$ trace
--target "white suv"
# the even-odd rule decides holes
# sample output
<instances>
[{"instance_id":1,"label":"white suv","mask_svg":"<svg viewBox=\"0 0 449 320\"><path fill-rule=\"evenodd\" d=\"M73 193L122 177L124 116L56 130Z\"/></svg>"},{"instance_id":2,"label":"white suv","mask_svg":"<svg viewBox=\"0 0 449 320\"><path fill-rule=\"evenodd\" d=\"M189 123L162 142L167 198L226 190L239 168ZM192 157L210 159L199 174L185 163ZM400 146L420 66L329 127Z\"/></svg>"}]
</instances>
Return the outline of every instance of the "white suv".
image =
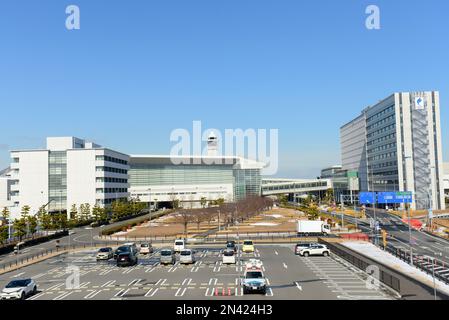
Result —
<instances>
[{"instance_id":1,"label":"white suv","mask_svg":"<svg viewBox=\"0 0 449 320\"><path fill-rule=\"evenodd\" d=\"M307 248L305 248L299 251L299 255L306 257L307 257L310 255L317 255L328 256L330 255L330 251L327 247L327 246L320 244L314 244Z\"/></svg>"},{"instance_id":2,"label":"white suv","mask_svg":"<svg viewBox=\"0 0 449 320\"><path fill-rule=\"evenodd\" d=\"M35 294L37 291L37 286L33 279L24 279L22 280L14 280L8 283L5 287L0 294L0 299L22 299L22 300L31 295Z\"/></svg>"}]
</instances>

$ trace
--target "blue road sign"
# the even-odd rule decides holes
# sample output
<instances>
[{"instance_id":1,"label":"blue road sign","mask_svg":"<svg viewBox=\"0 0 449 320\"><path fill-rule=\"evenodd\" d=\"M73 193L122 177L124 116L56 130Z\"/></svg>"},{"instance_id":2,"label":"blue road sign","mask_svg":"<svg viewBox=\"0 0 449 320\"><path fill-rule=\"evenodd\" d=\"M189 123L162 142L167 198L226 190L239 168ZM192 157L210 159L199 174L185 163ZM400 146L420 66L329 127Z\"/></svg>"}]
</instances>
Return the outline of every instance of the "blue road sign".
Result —
<instances>
[{"instance_id":1,"label":"blue road sign","mask_svg":"<svg viewBox=\"0 0 449 320\"><path fill-rule=\"evenodd\" d=\"M396 203L396 192L380 192L379 191L377 201L378 199L378 203L383 204L391 204Z\"/></svg>"},{"instance_id":2,"label":"blue road sign","mask_svg":"<svg viewBox=\"0 0 449 320\"><path fill-rule=\"evenodd\" d=\"M374 204L376 199L375 200L376 196L375 192L360 192L359 195L359 203L362 204Z\"/></svg>"},{"instance_id":3,"label":"blue road sign","mask_svg":"<svg viewBox=\"0 0 449 320\"><path fill-rule=\"evenodd\" d=\"M393 204L408 203L412 203L413 199L412 192L380 192L378 193L377 202L380 204Z\"/></svg>"}]
</instances>

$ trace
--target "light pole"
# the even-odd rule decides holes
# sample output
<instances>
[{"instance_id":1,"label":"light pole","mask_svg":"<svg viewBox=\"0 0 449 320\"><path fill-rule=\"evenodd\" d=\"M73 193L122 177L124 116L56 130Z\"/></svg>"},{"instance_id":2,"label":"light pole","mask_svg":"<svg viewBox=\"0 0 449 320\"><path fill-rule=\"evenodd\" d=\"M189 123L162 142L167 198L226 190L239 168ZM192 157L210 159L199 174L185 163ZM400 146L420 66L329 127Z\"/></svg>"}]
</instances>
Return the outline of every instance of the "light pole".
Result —
<instances>
[{"instance_id":1,"label":"light pole","mask_svg":"<svg viewBox=\"0 0 449 320\"><path fill-rule=\"evenodd\" d=\"M374 231L373 230L374 236L374 242L376 246L378 244L377 231L377 225L376 212L376 208L377 198L374 189L374 177L372 165L371 163L369 166L370 167L371 179L371 191L373 194L374 201L373 202L373 213L374 221L373 225Z\"/></svg>"},{"instance_id":2,"label":"light pole","mask_svg":"<svg viewBox=\"0 0 449 320\"><path fill-rule=\"evenodd\" d=\"M429 207L428 212L428 218L430 225L430 232L434 231L433 230L433 217L432 212L433 208L432 197L433 193L432 191L432 196L430 190L427 190L428 198L428 203ZM431 187L432 189L434 185L433 182L433 171L435 168L435 166L431 166L430 168L431 172Z\"/></svg>"},{"instance_id":3,"label":"light pole","mask_svg":"<svg viewBox=\"0 0 449 320\"><path fill-rule=\"evenodd\" d=\"M408 224L409 233L409 237L410 257L410 263L413 267L413 255L412 240L411 221L409 204L406 204L407 208ZM407 160L413 158L410 156L405 156L404 158L406 170L405 170L407 174ZM406 181L405 179L406 185L405 183L406 188L406 192L408 192L408 177L406 174Z\"/></svg>"}]
</instances>

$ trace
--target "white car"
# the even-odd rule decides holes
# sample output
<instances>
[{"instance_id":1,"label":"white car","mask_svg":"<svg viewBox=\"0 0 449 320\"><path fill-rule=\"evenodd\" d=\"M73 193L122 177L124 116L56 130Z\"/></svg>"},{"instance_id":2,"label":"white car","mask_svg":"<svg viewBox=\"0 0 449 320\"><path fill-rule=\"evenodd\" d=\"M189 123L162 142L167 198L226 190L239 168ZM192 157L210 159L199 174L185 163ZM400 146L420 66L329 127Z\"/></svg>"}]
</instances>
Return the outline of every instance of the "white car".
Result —
<instances>
[{"instance_id":1,"label":"white car","mask_svg":"<svg viewBox=\"0 0 449 320\"><path fill-rule=\"evenodd\" d=\"M37 291L37 286L33 279L23 279L21 280L14 280L8 283L5 287L0 294L0 299L4 300L15 299L20 299L24 300L27 297L36 293Z\"/></svg>"},{"instance_id":2,"label":"white car","mask_svg":"<svg viewBox=\"0 0 449 320\"><path fill-rule=\"evenodd\" d=\"M224 250L223 253L222 260L223 264L235 264L236 262L235 251L232 249L226 249L228 250Z\"/></svg>"},{"instance_id":3,"label":"white car","mask_svg":"<svg viewBox=\"0 0 449 320\"><path fill-rule=\"evenodd\" d=\"M174 251L176 252L180 252L185 249L185 241L182 239L177 239L176 241L175 239L174 246Z\"/></svg>"},{"instance_id":4,"label":"white car","mask_svg":"<svg viewBox=\"0 0 449 320\"><path fill-rule=\"evenodd\" d=\"M191 264L195 263L195 259L194 252L190 249L185 249L180 252L180 260L179 260L181 264Z\"/></svg>"},{"instance_id":5,"label":"white car","mask_svg":"<svg viewBox=\"0 0 449 320\"><path fill-rule=\"evenodd\" d=\"M327 247L327 246L320 244L314 244L307 248L300 250L299 255L302 256L307 257L310 255L317 255L328 256L330 255L330 251Z\"/></svg>"},{"instance_id":6,"label":"white car","mask_svg":"<svg viewBox=\"0 0 449 320\"><path fill-rule=\"evenodd\" d=\"M139 253L143 255L149 254L153 253L153 248L151 244L147 243L142 243L141 245L140 243Z\"/></svg>"}]
</instances>

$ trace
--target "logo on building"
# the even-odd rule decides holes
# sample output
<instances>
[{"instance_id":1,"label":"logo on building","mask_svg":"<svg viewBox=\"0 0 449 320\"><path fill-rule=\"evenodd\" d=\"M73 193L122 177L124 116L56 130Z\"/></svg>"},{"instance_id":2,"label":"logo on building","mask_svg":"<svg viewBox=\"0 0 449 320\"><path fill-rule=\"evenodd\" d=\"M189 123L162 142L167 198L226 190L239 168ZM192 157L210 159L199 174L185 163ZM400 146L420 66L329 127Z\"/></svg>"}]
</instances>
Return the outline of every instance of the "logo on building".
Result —
<instances>
[{"instance_id":1,"label":"logo on building","mask_svg":"<svg viewBox=\"0 0 449 320\"><path fill-rule=\"evenodd\" d=\"M425 99L422 97L415 97L415 109L418 110L424 110L425 108Z\"/></svg>"}]
</instances>

